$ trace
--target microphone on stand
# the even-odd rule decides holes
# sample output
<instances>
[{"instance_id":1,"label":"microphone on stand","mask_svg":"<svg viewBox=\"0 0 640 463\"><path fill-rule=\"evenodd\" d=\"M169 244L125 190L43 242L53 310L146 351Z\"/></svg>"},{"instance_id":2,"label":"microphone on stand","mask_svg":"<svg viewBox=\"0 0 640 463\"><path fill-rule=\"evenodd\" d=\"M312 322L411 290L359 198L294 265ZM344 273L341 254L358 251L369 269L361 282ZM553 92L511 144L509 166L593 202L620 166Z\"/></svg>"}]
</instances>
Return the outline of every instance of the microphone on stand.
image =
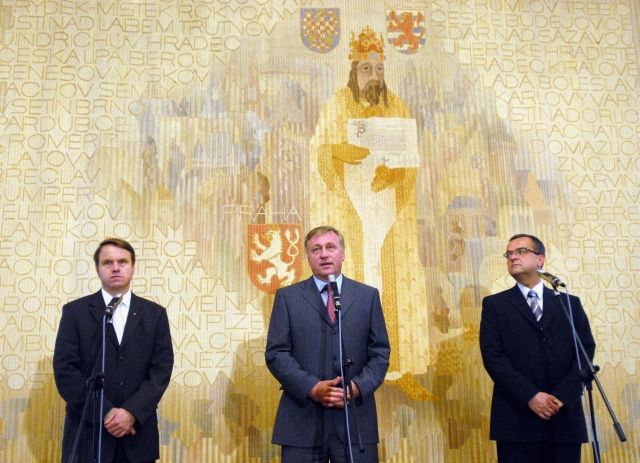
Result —
<instances>
[{"instance_id":1,"label":"microphone on stand","mask_svg":"<svg viewBox=\"0 0 640 463\"><path fill-rule=\"evenodd\" d=\"M349 373L349 369L353 362L345 351L344 346L344 341L342 328L341 307L340 295L335 275L331 274L328 277L334 303L338 327L339 342L340 370L340 376L342 380L340 386L343 392L344 408L344 414L346 434L346 447L345 451L348 456L347 461L353 463L354 461L352 450L351 429L349 422L349 409L351 406L349 397L353 397L353 389L351 377ZM358 439L358 445L360 452L364 452L364 447L362 442L362 438L358 423L358 413L353 413L354 426Z\"/></svg>"},{"instance_id":2,"label":"microphone on stand","mask_svg":"<svg viewBox=\"0 0 640 463\"><path fill-rule=\"evenodd\" d=\"M341 308L340 296L336 279L335 275L331 274L327 277L329 278L329 282L331 289L334 302L334 306L336 311L339 311Z\"/></svg>"},{"instance_id":3,"label":"microphone on stand","mask_svg":"<svg viewBox=\"0 0 640 463\"><path fill-rule=\"evenodd\" d=\"M554 288L559 287L566 287L565 283L564 283L557 277L552 274L543 271L539 269L537 270L541 278L553 286Z\"/></svg>"},{"instance_id":4,"label":"microphone on stand","mask_svg":"<svg viewBox=\"0 0 640 463\"><path fill-rule=\"evenodd\" d=\"M114 313L118 306L121 302L123 298L123 294L116 294L118 295L114 296L107 306L105 311L105 315L110 316Z\"/></svg>"}]
</instances>

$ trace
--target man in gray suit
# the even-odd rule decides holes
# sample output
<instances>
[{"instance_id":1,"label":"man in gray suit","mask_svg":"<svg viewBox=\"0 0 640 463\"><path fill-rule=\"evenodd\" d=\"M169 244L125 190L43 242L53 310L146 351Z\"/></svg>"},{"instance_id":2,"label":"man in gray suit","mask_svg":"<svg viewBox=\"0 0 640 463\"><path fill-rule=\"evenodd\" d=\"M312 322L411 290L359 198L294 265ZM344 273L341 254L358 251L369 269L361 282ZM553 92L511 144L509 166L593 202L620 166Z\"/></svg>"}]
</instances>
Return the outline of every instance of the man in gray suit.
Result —
<instances>
[{"instance_id":1,"label":"man in gray suit","mask_svg":"<svg viewBox=\"0 0 640 463\"><path fill-rule=\"evenodd\" d=\"M378 433L374 392L383 382L389 363L390 348L378 290L344 277L341 272L345 254L343 237L339 231L329 225L311 229L305 238L306 255L313 274L310 278L290 286L279 289L276 293L269 328L265 356L268 368L281 385L283 391L276 417L272 443L282 445L282 463L306 463L347 462L343 391L340 365L338 325L331 310L333 299L327 288L330 275L335 276L341 299L341 314L345 356L352 362L349 369L352 391L348 395L350 432L352 438L354 463L378 463L377 445ZM359 430L364 446L364 453L358 450L354 418L357 418Z\"/></svg>"}]
</instances>

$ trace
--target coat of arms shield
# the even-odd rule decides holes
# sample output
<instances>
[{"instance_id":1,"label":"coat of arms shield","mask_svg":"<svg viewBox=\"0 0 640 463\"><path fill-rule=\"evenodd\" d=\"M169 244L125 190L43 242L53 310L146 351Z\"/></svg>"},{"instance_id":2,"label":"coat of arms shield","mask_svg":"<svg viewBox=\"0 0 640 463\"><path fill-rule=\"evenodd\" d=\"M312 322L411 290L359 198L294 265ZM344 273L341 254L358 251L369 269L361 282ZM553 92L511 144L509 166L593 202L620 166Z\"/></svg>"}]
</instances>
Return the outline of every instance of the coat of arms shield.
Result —
<instances>
[{"instance_id":1,"label":"coat of arms shield","mask_svg":"<svg viewBox=\"0 0 640 463\"><path fill-rule=\"evenodd\" d=\"M300 11L300 23L301 37L304 44L309 50L319 53L327 53L332 50L338 45L340 37L340 18L339 9L335 8L302 8Z\"/></svg>"},{"instance_id":2,"label":"coat of arms shield","mask_svg":"<svg viewBox=\"0 0 640 463\"><path fill-rule=\"evenodd\" d=\"M409 54L415 53L422 47L425 42L425 17L423 13L418 11L401 11L391 10L387 12L387 39L390 45L396 50L402 53Z\"/></svg>"},{"instance_id":3,"label":"coat of arms shield","mask_svg":"<svg viewBox=\"0 0 640 463\"><path fill-rule=\"evenodd\" d=\"M250 279L257 288L272 295L278 288L290 285L297 281L300 277L304 252L301 241L302 225L297 223L287 224L277 223L275 224L249 224L247 232L248 246L248 263L247 267Z\"/></svg>"}]
</instances>

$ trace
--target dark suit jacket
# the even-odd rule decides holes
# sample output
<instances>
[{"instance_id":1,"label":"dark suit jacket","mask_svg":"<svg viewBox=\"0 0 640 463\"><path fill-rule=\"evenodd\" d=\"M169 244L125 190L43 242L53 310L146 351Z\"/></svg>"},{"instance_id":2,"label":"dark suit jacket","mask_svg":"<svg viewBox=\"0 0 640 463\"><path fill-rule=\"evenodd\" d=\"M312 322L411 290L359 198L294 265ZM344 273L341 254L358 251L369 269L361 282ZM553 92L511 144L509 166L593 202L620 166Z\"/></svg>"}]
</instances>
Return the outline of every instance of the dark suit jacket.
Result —
<instances>
[{"instance_id":1,"label":"dark suit jacket","mask_svg":"<svg viewBox=\"0 0 640 463\"><path fill-rule=\"evenodd\" d=\"M586 442L587 436L581 398L582 387L577 370L576 355L570 325L559 300L553 291L545 287L543 294L543 317L537 323L526 300L516 285L511 289L484 298L480 331L480 346L485 368L494 382L491 412L490 438L494 440L509 442L534 442L575 443ZM540 391L552 394L565 404L549 421L539 418L528 407L528 401ZM590 330L588 319L578 298L571 296L571 305L576 329L590 357L594 355L595 343Z\"/></svg>"},{"instance_id":2,"label":"dark suit jacket","mask_svg":"<svg viewBox=\"0 0 640 463\"><path fill-rule=\"evenodd\" d=\"M107 328L104 394L105 398L104 411L105 415L112 407L124 408L134 415L136 435L122 437L126 454L130 461L151 461L159 458L159 441L156 408L169 382L173 365L173 352L166 310L157 304L132 294L131 303L121 345L119 345L113 327L109 324ZM63 463L71 451L75 434L78 427L87 390L86 381L91 376L101 349L102 317L106 307L100 291L64 305L55 345L53 364L55 380L59 393L67 403L63 442ZM90 408L83 433L78 462L92 461L93 408ZM103 434L103 461L111 461L115 450L116 439L105 430Z\"/></svg>"},{"instance_id":3,"label":"dark suit jacket","mask_svg":"<svg viewBox=\"0 0 640 463\"><path fill-rule=\"evenodd\" d=\"M318 381L332 379L340 375L339 362L339 339L337 325L332 325L328 318L327 310L312 277L304 281L278 290L275 297L269 328L265 356L268 368L281 385L283 391L277 413L272 440L274 444L303 447L319 446L326 441L330 432L336 432L341 439L345 441L344 413L343 409L328 409L310 399L309 392ZM378 291L376 289L343 277L341 293L343 332L346 353L353 362L350 371L353 381L359 386L361 397L350 406L351 413L357 413L361 434L365 443L378 443L377 419L374 392L383 382L389 363L390 347ZM353 417L349 420L353 427Z\"/></svg>"}]
</instances>

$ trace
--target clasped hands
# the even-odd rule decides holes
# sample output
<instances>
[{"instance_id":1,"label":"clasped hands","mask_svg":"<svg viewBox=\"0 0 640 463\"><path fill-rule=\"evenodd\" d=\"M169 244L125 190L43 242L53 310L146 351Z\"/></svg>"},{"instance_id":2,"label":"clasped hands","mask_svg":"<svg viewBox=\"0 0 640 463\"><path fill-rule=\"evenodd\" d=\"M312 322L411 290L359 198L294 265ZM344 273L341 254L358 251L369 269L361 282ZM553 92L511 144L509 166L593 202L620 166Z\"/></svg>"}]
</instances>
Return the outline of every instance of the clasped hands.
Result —
<instances>
[{"instance_id":1,"label":"clasped hands","mask_svg":"<svg viewBox=\"0 0 640 463\"><path fill-rule=\"evenodd\" d=\"M333 379L320 381L314 385L309 394L312 400L321 404L327 408L344 408L344 401L342 385L342 380L339 376ZM352 381L351 384L353 391L354 398L360 397L360 392L356 383ZM351 391L347 387L347 398L348 402L351 402Z\"/></svg>"},{"instance_id":2,"label":"clasped hands","mask_svg":"<svg viewBox=\"0 0 640 463\"><path fill-rule=\"evenodd\" d=\"M548 420L559 411L563 404L559 399L552 395L544 392L539 392L529 400L528 405L531 410L541 419Z\"/></svg>"},{"instance_id":3,"label":"clasped hands","mask_svg":"<svg viewBox=\"0 0 640 463\"><path fill-rule=\"evenodd\" d=\"M112 436L118 438L128 434L135 435L136 433L134 426L135 422L135 417L128 411L122 408L117 408L113 407L107 414L104 420L104 427Z\"/></svg>"}]
</instances>

